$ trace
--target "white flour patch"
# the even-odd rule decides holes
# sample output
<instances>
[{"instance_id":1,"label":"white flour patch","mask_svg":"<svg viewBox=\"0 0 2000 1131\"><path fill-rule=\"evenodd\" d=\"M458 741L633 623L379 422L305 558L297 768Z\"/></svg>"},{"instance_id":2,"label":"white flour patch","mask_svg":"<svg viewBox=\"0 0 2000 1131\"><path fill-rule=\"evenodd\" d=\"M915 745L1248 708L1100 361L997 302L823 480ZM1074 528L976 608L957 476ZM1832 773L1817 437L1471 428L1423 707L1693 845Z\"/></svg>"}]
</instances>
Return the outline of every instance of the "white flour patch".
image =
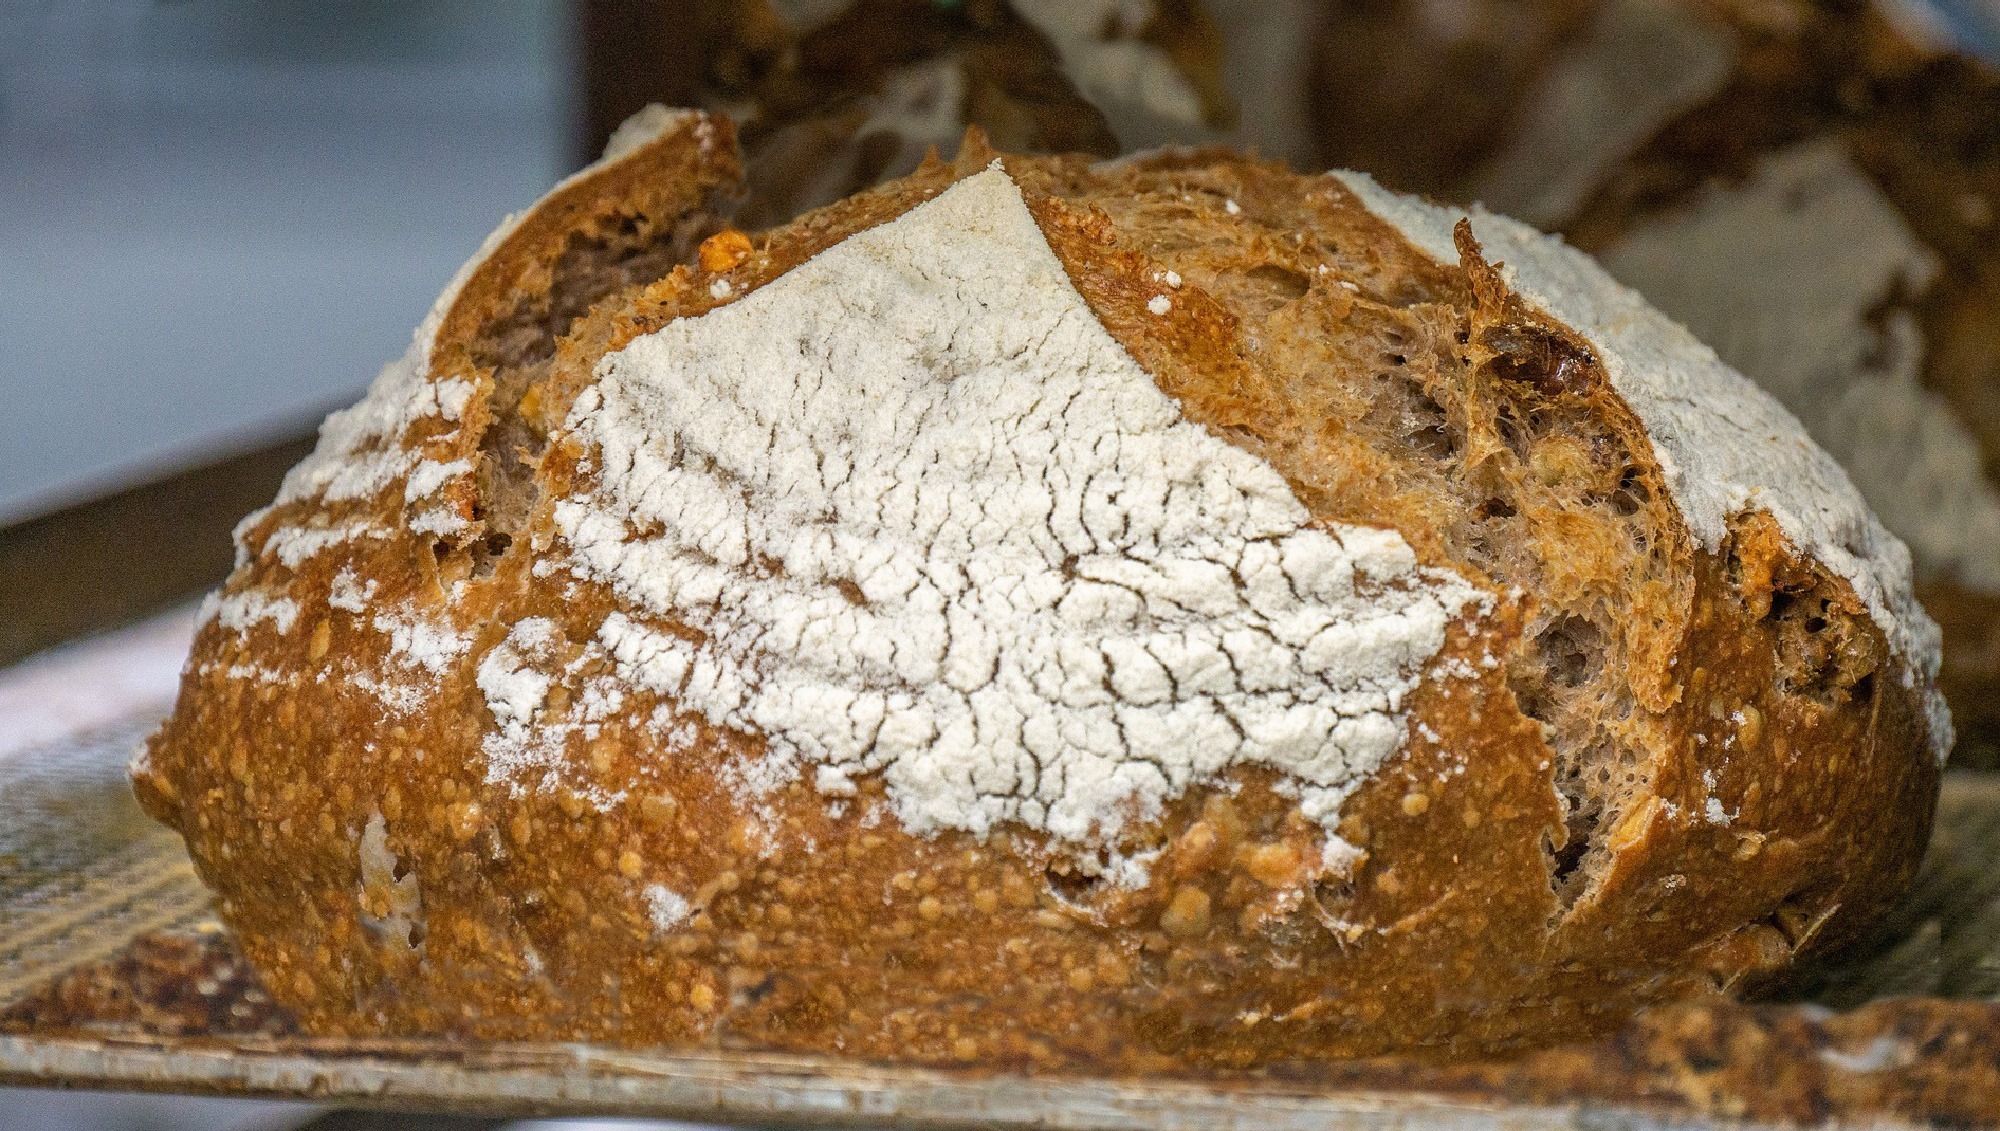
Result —
<instances>
[{"instance_id":1,"label":"white flour patch","mask_svg":"<svg viewBox=\"0 0 2000 1131\"><path fill-rule=\"evenodd\" d=\"M403 682L395 682L379 679L364 672L353 672L346 676L347 681L353 686L373 696L388 713L401 716L411 715L423 706L428 697L426 689Z\"/></svg>"},{"instance_id":2,"label":"white flour patch","mask_svg":"<svg viewBox=\"0 0 2000 1131\"><path fill-rule=\"evenodd\" d=\"M434 675L441 674L454 664L470 645L470 638L435 623L380 614L371 622L375 629L389 635L391 640L390 655L406 665L417 667Z\"/></svg>"},{"instance_id":3,"label":"white flour patch","mask_svg":"<svg viewBox=\"0 0 2000 1131\"><path fill-rule=\"evenodd\" d=\"M631 683L611 673L582 677L581 672L603 668L607 653L603 645L591 640L568 663L563 662L564 642L556 622L543 618L524 618L480 659L474 678L496 723L482 741L489 782L506 785L518 795L527 789L558 785L575 790L580 783L562 778L572 740L591 741L603 735L605 721L622 712ZM580 793L602 812L624 798L624 791L610 792L586 785ZM571 690L568 707L559 711L550 707L552 693L559 685ZM686 748L658 726L661 754Z\"/></svg>"},{"instance_id":4,"label":"white flour patch","mask_svg":"<svg viewBox=\"0 0 2000 1131\"><path fill-rule=\"evenodd\" d=\"M555 623L543 618L527 618L514 625L505 641L488 652L477 669L476 680L496 721L509 737L521 737L542 707L554 680L552 675L534 669L529 658L545 656L555 636Z\"/></svg>"},{"instance_id":5,"label":"white flour patch","mask_svg":"<svg viewBox=\"0 0 2000 1131\"><path fill-rule=\"evenodd\" d=\"M1913 318L1905 311L1894 311L1879 330L1868 317L1900 281L1915 294L1935 275L1936 262L1889 201L1833 140L1821 140L1768 156L1745 183L1711 190L1691 205L1632 232L1602 256L1606 269L1676 318L1793 411L1813 436L1838 458L1887 527L1910 545L1918 566L1990 592L2000 592L2000 496L1984 475L1978 441L1938 395L1918 383L1924 346Z\"/></svg>"},{"instance_id":6,"label":"white flour patch","mask_svg":"<svg viewBox=\"0 0 2000 1131\"><path fill-rule=\"evenodd\" d=\"M275 596L261 590L251 589L220 597L215 607L215 615L223 627L239 634L246 633L257 624L270 621L280 635L289 633L298 616L300 606L289 597Z\"/></svg>"},{"instance_id":7,"label":"white flour patch","mask_svg":"<svg viewBox=\"0 0 2000 1131\"><path fill-rule=\"evenodd\" d=\"M418 464L409 472L405 486L404 498L406 502L413 503L430 495L451 480L470 473L472 464L467 460L462 459L446 462L427 461Z\"/></svg>"},{"instance_id":8,"label":"white flour patch","mask_svg":"<svg viewBox=\"0 0 2000 1131\"><path fill-rule=\"evenodd\" d=\"M408 528L413 533L447 537L459 533L471 524L462 516L449 508L437 507L420 513L409 520Z\"/></svg>"},{"instance_id":9,"label":"white flour patch","mask_svg":"<svg viewBox=\"0 0 2000 1131\"><path fill-rule=\"evenodd\" d=\"M326 527L283 526L277 529L264 541L261 554L273 556L288 569L297 570L304 562L334 546L365 537L385 537L386 533L373 524L365 521Z\"/></svg>"},{"instance_id":10,"label":"white flour patch","mask_svg":"<svg viewBox=\"0 0 2000 1131\"><path fill-rule=\"evenodd\" d=\"M209 674L220 671L223 676L232 680L282 685L290 682L290 676L275 669L260 665L248 664L235 664L225 667L218 665L206 665L198 669L202 674Z\"/></svg>"},{"instance_id":11,"label":"white flour patch","mask_svg":"<svg viewBox=\"0 0 2000 1131\"><path fill-rule=\"evenodd\" d=\"M449 378L437 381L434 387L440 414L445 420L456 421L462 419L466 407L477 390L477 386L471 381L461 378Z\"/></svg>"},{"instance_id":12,"label":"white flour patch","mask_svg":"<svg viewBox=\"0 0 2000 1131\"><path fill-rule=\"evenodd\" d=\"M1453 573L1423 568L1397 533L1349 526L1317 528L1275 469L1189 422L1097 321L1051 252L1012 182L997 168L971 177L891 223L851 238L729 306L676 322L606 358L566 425L600 460L599 486L554 507L577 573L608 583L639 612L699 630L703 644L615 614L597 634L621 674L721 726L766 736L770 757L741 771L752 793L805 770L835 795L857 774L882 774L896 814L910 830L984 830L1012 820L1073 840L1108 832L1236 764L1267 764L1295 781L1308 814L1331 821L1341 799L1401 745L1403 701L1443 643L1448 622L1484 597Z\"/></svg>"},{"instance_id":13,"label":"white flour patch","mask_svg":"<svg viewBox=\"0 0 2000 1131\"><path fill-rule=\"evenodd\" d=\"M329 590L328 604L334 608L357 614L363 612L379 587L379 581L371 577L363 583L351 568L344 568L334 577Z\"/></svg>"},{"instance_id":14,"label":"white flour patch","mask_svg":"<svg viewBox=\"0 0 2000 1131\"><path fill-rule=\"evenodd\" d=\"M658 883L644 887L642 894L647 904L649 917L655 930L661 933L669 932L690 917L692 909L686 898Z\"/></svg>"},{"instance_id":15,"label":"white flour patch","mask_svg":"<svg viewBox=\"0 0 2000 1131\"><path fill-rule=\"evenodd\" d=\"M1711 552L1719 551L1731 517L1754 509L1769 513L1797 551L1850 582L1901 661L1903 683L1934 685L1925 702L1933 751L1941 761L1954 740L1948 710L1933 683L1941 660L1940 630L1915 600L1910 551L1877 518L1840 465L1811 440L1799 422L1768 394L1723 362L1712 349L1616 280L1587 255L1513 220L1475 208L1469 218L1488 259L1502 264L1508 284L1531 304L1585 337L1596 349L1613 387L1644 425L1674 501L1692 534ZM1457 263L1452 227L1468 213L1389 192L1363 173L1334 173L1372 210L1438 263Z\"/></svg>"}]
</instances>

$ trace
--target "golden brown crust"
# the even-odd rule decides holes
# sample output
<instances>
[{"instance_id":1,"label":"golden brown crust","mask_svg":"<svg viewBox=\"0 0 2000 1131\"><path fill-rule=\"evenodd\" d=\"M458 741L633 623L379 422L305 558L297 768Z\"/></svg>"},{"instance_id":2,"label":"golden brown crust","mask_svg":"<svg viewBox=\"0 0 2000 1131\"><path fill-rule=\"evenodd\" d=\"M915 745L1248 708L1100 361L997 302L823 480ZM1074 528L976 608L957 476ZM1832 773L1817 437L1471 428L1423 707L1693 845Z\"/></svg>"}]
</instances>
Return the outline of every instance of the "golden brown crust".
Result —
<instances>
[{"instance_id":1,"label":"golden brown crust","mask_svg":"<svg viewBox=\"0 0 2000 1131\"><path fill-rule=\"evenodd\" d=\"M203 628L176 708L135 782L149 812L177 828L271 990L314 1033L413 1033L818 1050L872 1058L1165 1070L1428 1048L1452 1055L1601 1030L1645 1002L1701 995L1783 975L1795 955L1853 932L1909 882L1938 786L1914 689L1889 676L1883 639L1845 583L1791 553L1768 522L1746 514L1717 558L1691 548L1639 430L1584 347L1511 296L1468 241L1462 266L1431 264L1334 182L1212 153L1104 168L1073 159L1004 159L1059 259L1100 320L1195 420L1272 462L1319 520L1396 526L1427 562L1452 565L1494 591L1491 613L1456 623L1410 703L1406 747L1345 803L1338 833L1365 854L1348 876L1318 865L1322 834L1262 771L1240 771L1188 793L1117 846L1160 850L1149 885L1128 890L1083 876L1075 851L1029 829L913 836L887 815L875 780L838 811L801 781L748 803L729 786L729 764L761 746L635 687L597 736L570 742L559 782L519 791L489 783L480 743L493 725L473 669L515 622L548 617L567 660L621 603L604 585L533 568L559 551L547 506L594 472L559 424L601 355L664 324L749 292L847 235L893 218L994 158L976 136L958 157L715 254L609 296L574 324L519 401L496 406L532 436L534 499L504 545L412 533L403 476L364 504L388 536L344 541L290 568L267 549L275 528L316 518L312 500L286 504L246 531L246 561L227 589L295 600L297 619ZM511 293L549 286L528 262L628 206L630 185L618 167L573 187L561 223L538 213L498 252L448 312L428 380L466 375ZM1378 388L1376 371L1341 361L1341 343L1379 324L1435 338L1395 365L1423 370L1457 452L1436 467L1390 457L1404 433L1340 417L1339 379ZM693 214L731 163L681 131L654 143L649 223L667 229ZM458 632L466 644L437 669L413 669L385 615ZM1549 684L1566 616L1602 623L1598 668ZM442 461L479 452L483 407L453 433L420 421L403 441ZM688 920L656 927L642 891L655 883L687 896ZM646 721L657 706L676 713L694 741L669 753ZM1141 314L1168 267L1186 276L1170 318ZM378 584L362 612L333 592L338 572ZM451 490L465 520L484 523L479 484L469 476ZM1585 700L1593 679L1632 697L1622 714ZM398 678L421 702L403 710L370 688ZM1631 756L1616 767L1579 741L1594 736ZM1482 536L1527 556L1467 556ZM1558 779L1604 768L1603 783ZM1517 503L1472 506L1488 490Z\"/></svg>"}]
</instances>

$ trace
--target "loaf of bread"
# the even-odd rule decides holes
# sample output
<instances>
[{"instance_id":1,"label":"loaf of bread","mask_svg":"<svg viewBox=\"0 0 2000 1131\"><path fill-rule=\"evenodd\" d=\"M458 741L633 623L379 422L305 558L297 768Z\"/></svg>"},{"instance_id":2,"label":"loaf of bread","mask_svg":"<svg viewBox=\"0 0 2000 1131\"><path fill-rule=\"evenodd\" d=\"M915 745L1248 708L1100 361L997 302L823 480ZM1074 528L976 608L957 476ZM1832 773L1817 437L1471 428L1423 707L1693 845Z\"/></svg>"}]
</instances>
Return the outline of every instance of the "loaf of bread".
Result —
<instances>
[{"instance_id":1,"label":"loaf of bread","mask_svg":"<svg viewBox=\"0 0 2000 1131\"><path fill-rule=\"evenodd\" d=\"M1963 765L2000 766L2000 221L2000 74L1911 19L1918 5L1710 0L1450 0L1442 20L1438 3L1356 3L1328 2L1312 82L1322 160L1371 170L1393 187L1491 207L1568 237L1780 400L1845 467L1885 524L1912 548L1924 604L1944 625L1943 682L1961 726Z\"/></svg>"},{"instance_id":2,"label":"loaf of bread","mask_svg":"<svg viewBox=\"0 0 2000 1131\"><path fill-rule=\"evenodd\" d=\"M1360 174L1308 176L1214 150L1105 162L996 154L975 132L955 157L753 237L726 225L740 165L727 119L652 108L622 129L606 155L489 239L360 404L333 416L274 504L239 527L240 566L207 608L174 713L133 767L147 810L177 830L271 991L316 1032L772 1048L927 1061L1165 1071L1421 1048L1447 1054L1588 1033L1649 1002L1752 988L1851 936L1901 892L1922 853L1951 727L1935 688L1937 630L1912 598L1908 554L1788 414L1582 255L1507 219L1399 198Z\"/></svg>"}]
</instances>

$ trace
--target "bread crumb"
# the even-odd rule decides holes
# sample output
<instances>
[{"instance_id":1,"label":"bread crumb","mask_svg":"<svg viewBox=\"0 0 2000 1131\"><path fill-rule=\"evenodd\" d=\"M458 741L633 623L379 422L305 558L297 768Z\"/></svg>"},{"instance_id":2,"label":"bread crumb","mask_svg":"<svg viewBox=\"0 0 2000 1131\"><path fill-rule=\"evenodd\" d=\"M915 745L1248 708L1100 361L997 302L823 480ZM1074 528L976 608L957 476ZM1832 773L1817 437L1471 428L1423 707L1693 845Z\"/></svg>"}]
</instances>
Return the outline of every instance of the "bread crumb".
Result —
<instances>
[{"instance_id":1,"label":"bread crumb","mask_svg":"<svg viewBox=\"0 0 2000 1131\"><path fill-rule=\"evenodd\" d=\"M1185 885L1176 890L1168 906L1160 918L1160 928L1169 935L1185 938L1199 936L1207 931L1210 919L1211 901L1209 894L1199 886Z\"/></svg>"},{"instance_id":2,"label":"bread crumb","mask_svg":"<svg viewBox=\"0 0 2000 1131\"><path fill-rule=\"evenodd\" d=\"M731 228L717 233L702 241L697 250L697 258L702 269L711 273L718 273L730 270L742 263L753 251L752 241L744 232Z\"/></svg>"},{"instance_id":3,"label":"bread crumb","mask_svg":"<svg viewBox=\"0 0 2000 1131\"><path fill-rule=\"evenodd\" d=\"M699 982L691 989L689 994L690 1002L697 1010L705 1013L713 1011L717 1004L717 995L713 987L705 982Z\"/></svg>"}]
</instances>

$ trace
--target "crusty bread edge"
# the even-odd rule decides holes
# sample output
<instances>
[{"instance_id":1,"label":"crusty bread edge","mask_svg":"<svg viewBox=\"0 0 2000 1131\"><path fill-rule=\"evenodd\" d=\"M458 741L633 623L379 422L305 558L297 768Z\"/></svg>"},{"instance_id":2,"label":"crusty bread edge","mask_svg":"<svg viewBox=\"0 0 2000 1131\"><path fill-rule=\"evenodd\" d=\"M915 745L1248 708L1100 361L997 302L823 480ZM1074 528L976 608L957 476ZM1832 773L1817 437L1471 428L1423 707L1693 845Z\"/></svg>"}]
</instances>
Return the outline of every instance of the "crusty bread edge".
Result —
<instances>
[{"instance_id":1,"label":"crusty bread edge","mask_svg":"<svg viewBox=\"0 0 2000 1131\"><path fill-rule=\"evenodd\" d=\"M414 332L410 346L401 357L385 366L363 398L352 407L332 413L321 426L319 442L312 453L288 473L273 504L248 516L239 527L238 539L273 509L316 495L336 473L371 441L399 434L412 409L438 409L432 361L445 325L472 279L532 216L569 191L658 142L683 125L703 123L699 111L667 109L655 103L629 117L614 134L600 159L558 182L531 205L504 217L450 279Z\"/></svg>"},{"instance_id":2,"label":"crusty bread edge","mask_svg":"<svg viewBox=\"0 0 2000 1131\"><path fill-rule=\"evenodd\" d=\"M1721 549L1730 519L1751 510L1769 513L1797 553L1824 566L1851 585L1899 660L1903 686L1921 690L1931 750L1942 765L1954 739L1948 708L1935 684L1942 653L1940 630L1915 598L1912 559L1906 546L1880 523L1842 468L1811 440L1795 417L1681 326L1611 277L1590 256L1528 226L1475 205L1469 212L1388 191L1365 173L1338 170L1333 174L1375 214L1431 258L1446 265L1457 261L1452 229L1467 218L1476 237L1522 299L1585 337L1598 352L1615 391L1643 423L1678 510L1690 531L1711 554Z\"/></svg>"}]
</instances>

